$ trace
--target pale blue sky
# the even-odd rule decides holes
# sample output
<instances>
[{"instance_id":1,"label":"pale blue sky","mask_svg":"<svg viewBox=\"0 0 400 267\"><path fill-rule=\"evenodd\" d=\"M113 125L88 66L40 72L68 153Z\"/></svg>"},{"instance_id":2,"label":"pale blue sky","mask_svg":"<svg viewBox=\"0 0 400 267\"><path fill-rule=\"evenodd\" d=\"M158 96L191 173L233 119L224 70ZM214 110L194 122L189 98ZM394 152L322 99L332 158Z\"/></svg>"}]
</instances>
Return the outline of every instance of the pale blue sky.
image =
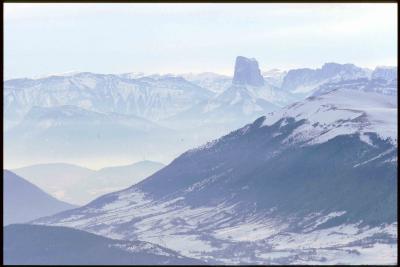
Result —
<instances>
[{"instance_id":1,"label":"pale blue sky","mask_svg":"<svg viewBox=\"0 0 400 267\"><path fill-rule=\"evenodd\" d=\"M299 67L317 67L326 62L351 63L366 67L373 67L377 65L397 65L397 13L396 4L15 4L5 3L4 20L5 53L4 65L5 79L20 77L30 77L72 71L86 71L102 73L140 72L151 73L178 73L211 71L228 74L233 72L234 59L238 55L255 57L264 71L273 68L289 69Z\"/></svg>"}]
</instances>

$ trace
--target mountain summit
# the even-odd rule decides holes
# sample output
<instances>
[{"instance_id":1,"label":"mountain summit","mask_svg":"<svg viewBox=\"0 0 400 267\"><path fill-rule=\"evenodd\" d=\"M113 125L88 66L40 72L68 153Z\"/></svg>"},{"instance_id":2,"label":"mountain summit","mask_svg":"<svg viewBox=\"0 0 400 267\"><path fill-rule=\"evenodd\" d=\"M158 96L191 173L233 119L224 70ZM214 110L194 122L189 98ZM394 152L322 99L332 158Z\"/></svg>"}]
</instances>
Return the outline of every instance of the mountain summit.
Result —
<instances>
[{"instance_id":1,"label":"mountain summit","mask_svg":"<svg viewBox=\"0 0 400 267\"><path fill-rule=\"evenodd\" d=\"M245 84L253 86L263 86L264 84L264 80L262 75L261 74L258 63L254 58L250 59L245 57L239 56L236 59L235 64L235 68L233 80L233 84Z\"/></svg>"}]
</instances>

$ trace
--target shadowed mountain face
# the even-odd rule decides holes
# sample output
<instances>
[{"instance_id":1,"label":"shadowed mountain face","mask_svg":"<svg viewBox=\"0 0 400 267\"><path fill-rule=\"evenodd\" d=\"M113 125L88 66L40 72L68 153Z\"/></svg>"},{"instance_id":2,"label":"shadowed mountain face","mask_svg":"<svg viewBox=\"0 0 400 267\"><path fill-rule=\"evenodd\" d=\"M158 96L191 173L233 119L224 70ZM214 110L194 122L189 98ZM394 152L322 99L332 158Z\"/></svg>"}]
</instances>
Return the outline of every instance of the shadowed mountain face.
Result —
<instances>
[{"instance_id":1,"label":"shadowed mountain face","mask_svg":"<svg viewBox=\"0 0 400 267\"><path fill-rule=\"evenodd\" d=\"M4 191L3 195L4 221L4 225L15 223L21 223L30 221L40 217L47 216L69 209L75 208L76 206L57 200L46 193L36 186L25 180L21 177L7 170L3 170L3 177Z\"/></svg>"},{"instance_id":2,"label":"shadowed mountain face","mask_svg":"<svg viewBox=\"0 0 400 267\"><path fill-rule=\"evenodd\" d=\"M201 261L184 257L173 251L147 242L137 241L125 241L106 238L75 229L63 227L55 227L20 224L15 224L4 227L3 231L4 235L4 264L9 264L60 265L91 265L95 264L100 265L109 265L170 264L177 264L181 265L194 264L202 264Z\"/></svg>"},{"instance_id":3,"label":"shadowed mountain face","mask_svg":"<svg viewBox=\"0 0 400 267\"><path fill-rule=\"evenodd\" d=\"M329 92L291 105L262 117L240 129L198 148L184 153L163 169L131 188L103 196L84 207L38 220L34 223L70 226L105 235L119 235L132 240L139 239L157 243L176 250L188 256L204 259L212 259L220 263L299 264L299 258L309 262L333 262L339 255L345 259L342 263L364 262L363 253L373 254L374 260L383 251L391 255L396 238L397 208L397 104L394 96L348 89ZM281 253L275 258L271 258L271 253Z\"/></svg>"}]
</instances>

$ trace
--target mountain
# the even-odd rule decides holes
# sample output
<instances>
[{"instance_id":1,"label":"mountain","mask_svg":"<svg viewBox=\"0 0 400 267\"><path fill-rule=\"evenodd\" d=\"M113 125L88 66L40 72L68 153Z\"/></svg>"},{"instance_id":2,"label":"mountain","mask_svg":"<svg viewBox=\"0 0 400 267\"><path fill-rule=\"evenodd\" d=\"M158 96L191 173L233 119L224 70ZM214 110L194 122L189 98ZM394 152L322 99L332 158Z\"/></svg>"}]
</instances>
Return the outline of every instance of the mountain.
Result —
<instances>
[{"instance_id":1,"label":"mountain","mask_svg":"<svg viewBox=\"0 0 400 267\"><path fill-rule=\"evenodd\" d=\"M352 80L347 80L336 82L329 82L324 84L320 86L314 91L313 95L316 96L335 90L344 88L347 89L363 91L368 92L374 92L387 95L397 96L397 79L390 79L386 80L382 78L375 78L371 79L363 78Z\"/></svg>"},{"instance_id":2,"label":"mountain","mask_svg":"<svg viewBox=\"0 0 400 267\"><path fill-rule=\"evenodd\" d=\"M8 170L3 170L3 205L4 211L3 220L3 224L6 225L14 223L21 223L30 221L37 218L54 214L58 212L70 209L77 207L76 206L57 200L46 193L36 186L25 180L21 177Z\"/></svg>"},{"instance_id":3,"label":"mountain","mask_svg":"<svg viewBox=\"0 0 400 267\"><path fill-rule=\"evenodd\" d=\"M203 88L205 88L216 93L220 93L227 89L231 84L232 82L232 77L227 76L209 72L203 72L205 73L192 74L194 73L183 74L179 76L181 76L185 79Z\"/></svg>"},{"instance_id":4,"label":"mountain","mask_svg":"<svg viewBox=\"0 0 400 267\"><path fill-rule=\"evenodd\" d=\"M257 60L253 58L247 58L242 56L238 56L236 59L235 64L235 69L233 78L232 82L233 84L242 85L259 86L263 86L264 84L264 80L262 75L261 74Z\"/></svg>"},{"instance_id":5,"label":"mountain","mask_svg":"<svg viewBox=\"0 0 400 267\"><path fill-rule=\"evenodd\" d=\"M63 76L51 76L38 79L16 79L4 81L4 97L5 119L10 122L20 120L33 106L50 107L72 105L92 111L107 113L114 112L129 115L134 115L152 120L157 120L161 118L171 116L188 108L192 105L208 98L214 94L212 92L187 81L181 77L163 76L141 77L134 79L126 76L97 74L84 72Z\"/></svg>"},{"instance_id":6,"label":"mountain","mask_svg":"<svg viewBox=\"0 0 400 267\"><path fill-rule=\"evenodd\" d=\"M326 63L321 68L315 69L304 68L291 70L287 72L274 69L269 70L261 74L257 60L240 56L236 58L233 78L228 76L208 72L196 74L187 74L147 75L143 73L126 73L118 75L81 72L52 75L36 79L14 79L4 81L4 88L5 128L9 129L16 125L34 106L51 107L71 105L97 112L109 113L111 112L142 117L152 121L158 121L172 117L185 111L222 93L232 85L243 85L259 87L265 85L278 89L273 91L284 91L293 98L300 100L312 94L313 90L324 83L363 78L393 77L389 79L397 79L397 68L389 67L378 67L373 71L348 64Z\"/></svg>"},{"instance_id":7,"label":"mountain","mask_svg":"<svg viewBox=\"0 0 400 267\"><path fill-rule=\"evenodd\" d=\"M82 231L64 227L54 227L23 224L15 224L4 227L3 231L4 235L4 264L9 265L84 265L102 265L106 264L113 265L125 265L152 264L156 265L167 264L187 265L194 264L202 264L202 262L197 260L184 257L173 251L147 242L139 241L126 241L106 238Z\"/></svg>"},{"instance_id":8,"label":"mountain","mask_svg":"<svg viewBox=\"0 0 400 267\"><path fill-rule=\"evenodd\" d=\"M37 107L32 108L20 123L4 133L4 139L6 159L6 164L21 165L29 165L41 162L82 162L82 164L101 162L108 162L112 160L137 161L148 155L160 155L155 160L164 161L191 147L189 143L181 142L180 134L175 131L159 125L142 118L131 115L126 115L115 113L106 113L96 112L74 106L60 106L51 108ZM160 150L166 152L161 154Z\"/></svg>"},{"instance_id":9,"label":"mountain","mask_svg":"<svg viewBox=\"0 0 400 267\"><path fill-rule=\"evenodd\" d=\"M231 84L222 92L206 100L195 105L189 109L165 120L164 123L176 129L185 129L192 128L198 130L200 126L202 133L210 138L215 138L228 131L235 129L264 114L275 110L283 106L296 100L289 92L280 89L264 82L257 60L240 56L236 58L234 72L234 77Z\"/></svg>"},{"instance_id":10,"label":"mountain","mask_svg":"<svg viewBox=\"0 0 400 267\"><path fill-rule=\"evenodd\" d=\"M184 127L196 129L202 128L202 134L206 134L210 131L216 131L208 136L215 138L221 135L221 133L234 129L268 112L278 109L280 107L272 103L264 98L262 94L269 95L273 97L275 96L273 89L266 87L254 87L243 85L231 85L226 91L207 101L201 103L182 113L172 117L167 120L165 125L170 125L171 127L184 129Z\"/></svg>"},{"instance_id":11,"label":"mountain","mask_svg":"<svg viewBox=\"0 0 400 267\"><path fill-rule=\"evenodd\" d=\"M184 151L202 143L205 139L198 140L189 134L170 130L167 123L162 127L154 122L185 111L195 105L212 97L215 93L191 83L183 78L170 75L109 75L81 72L60 76L53 75L37 79L16 79L4 81L4 105L6 166L10 167L36 164L42 162L77 162L88 165L94 162L105 165L110 161L117 162L135 162L154 154L153 160L168 162Z\"/></svg>"},{"instance_id":12,"label":"mountain","mask_svg":"<svg viewBox=\"0 0 400 267\"><path fill-rule=\"evenodd\" d=\"M271 85L276 87L281 88L281 87L283 80L287 73L287 71L283 71L278 69L269 69L271 70L265 71L262 74L265 82L271 84Z\"/></svg>"},{"instance_id":13,"label":"mountain","mask_svg":"<svg viewBox=\"0 0 400 267\"><path fill-rule=\"evenodd\" d=\"M352 64L325 63L321 68L316 69L312 69L306 68L289 70L283 80L281 88L285 90L289 91L295 94L304 95L306 96L313 92L317 87L325 83L330 82L336 82L346 80L351 80L361 78L369 78L370 74L369 70L358 67Z\"/></svg>"},{"instance_id":14,"label":"mountain","mask_svg":"<svg viewBox=\"0 0 400 267\"><path fill-rule=\"evenodd\" d=\"M232 77L208 72L196 74L164 74L125 73L116 75L75 72L47 76L35 79L16 79L4 81L4 129L6 154L5 163L7 168L30 165L45 162L78 162L85 165L108 165L110 161L120 164L124 162L135 162L147 157L157 161L168 162L185 151L240 127L267 113L310 96L319 90L324 91L332 87L349 86L347 81L355 81L365 79L371 80L371 85L362 85L375 90L380 86L382 90L389 92L397 83L396 68L380 67L373 71L350 64L328 63L317 69L296 69L289 72L272 69L261 73L257 60L240 56L235 59L235 67ZM386 84L375 81L389 79Z\"/></svg>"},{"instance_id":15,"label":"mountain","mask_svg":"<svg viewBox=\"0 0 400 267\"><path fill-rule=\"evenodd\" d=\"M387 67L381 66L383 67L378 67L373 71L371 76L373 80L374 79L381 79L391 82L395 81L397 84L397 67Z\"/></svg>"},{"instance_id":16,"label":"mountain","mask_svg":"<svg viewBox=\"0 0 400 267\"><path fill-rule=\"evenodd\" d=\"M395 264L397 259L397 101L393 96L350 89L339 89L295 103L259 118L252 123L198 148L187 151L161 170L139 183L125 190L105 195L83 207L36 220L37 224L69 226L107 236L117 235L128 240L145 240L176 250L184 255L219 264Z\"/></svg>"},{"instance_id":17,"label":"mountain","mask_svg":"<svg viewBox=\"0 0 400 267\"><path fill-rule=\"evenodd\" d=\"M79 184L75 184L69 191L79 202L85 204L106 193L124 189L137 183L163 168L165 165L159 162L147 161L142 161L128 165L103 168L86 177Z\"/></svg>"},{"instance_id":18,"label":"mountain","mask_svg":"<svg viewBox=\"0 0 400 267\"><path fill-rule=\"evenodd\" d=\"M58 199L79 205L83 205L93 200L97 197L103 194L123 189L135 184L164 167L164 164L150 161L141 161L130 165L110 167L104 168L96 171L71 164L59 163L39 164L11 170L24 178L30 182L37 185L45 191Z\"/></svg>"}]
</instances>

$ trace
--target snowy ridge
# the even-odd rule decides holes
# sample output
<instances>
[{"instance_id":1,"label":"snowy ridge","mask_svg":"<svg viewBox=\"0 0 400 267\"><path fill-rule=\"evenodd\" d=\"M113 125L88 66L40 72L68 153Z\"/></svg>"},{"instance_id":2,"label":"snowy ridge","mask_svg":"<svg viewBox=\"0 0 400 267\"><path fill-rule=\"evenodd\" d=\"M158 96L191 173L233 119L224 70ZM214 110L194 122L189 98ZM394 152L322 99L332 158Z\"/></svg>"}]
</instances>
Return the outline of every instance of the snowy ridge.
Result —
<instances>
[{"instance_id":1,"label":"snowy ridge","mask_svg":"<svg viewBox=\"0 0 400 267\"><path fill-rule=\"evenodd\" d=\"M316 89L312 96L317 96L334 90L341 89L349 89L368 92L373 92L382 94L386 95L397 96L397 80L393 79L389 80L386 80L382 78L376 78L370 80L366 78L360 78L360 79L340 81L341 82L329 82L324 84Z\"/></svg>"},{"instance_id":2,"label":"snowy ridge","mask_svg":"<svg viewBox=\"0 0 400 267\"><path fill-rule=\"evenodd\" d=\"M206 72L202 73L197 73L199 74L190 73L178 75L176 76L181 76L187 80L201 87L206 88L216 93L220 93L227 89L231 84L232 82L232 77L227 76L209 72Z\"/></svg>"},{"instance_id":3,"label":"snowy ridge","mask_svg":"<svg viewBox=\"0 0 400 267\"><path fill-rule=\"evenodd\" d=\"M345 80L355 79L362 78L368 78L371 71L366 69L363 69L352 64L325 63L321 68L313 69L305 68L290 70L285 76L283 80L282 87L284 90L288 90L296 94L300 94L309 95L317 88L321 85L328 82L335 82Z\"/></svg>"},{"instance_id":4,"label":"snowy ridge","mask_svg":"<svg viewBox=\"0 0 400 267\"><path fill-rule=\"evenodd\" d=\"M295 133L292 137L296 140L306 141L310 144L320 143L325 142L339 135L358 133L364 134L372 132L376 133L384 140L390 140L393 144L397 145L397 101L392 97L372 92L368 93L360 91L342 89L329 92L323 95L308 98L303 102L299 102L291 105L278 111L271 113L266 116L262 126L271 126L282 118L294 118L296 121L305 120L305 123Z\"/></svg>"},{"instance_id":5,"label":"snowy ridge","mask_svg":"<svg viewBox=\"0 0 400 267\"><path fill-rule=\"evenodd\" d=\"M52 76L40 79L17 79L4 81L4 94L6 113L9 117L22 117L32 106L51 107L65 105L73 105L99 112L115 112L143 117L154 120L170 116L189 108L193 104L209 98L214 93L189 82L180 77L164 76L144 77L138 76L133 79L129 76L106 75L89 73L78 73L73 75L63 76Z\"/></svg>"}]
</instances>

